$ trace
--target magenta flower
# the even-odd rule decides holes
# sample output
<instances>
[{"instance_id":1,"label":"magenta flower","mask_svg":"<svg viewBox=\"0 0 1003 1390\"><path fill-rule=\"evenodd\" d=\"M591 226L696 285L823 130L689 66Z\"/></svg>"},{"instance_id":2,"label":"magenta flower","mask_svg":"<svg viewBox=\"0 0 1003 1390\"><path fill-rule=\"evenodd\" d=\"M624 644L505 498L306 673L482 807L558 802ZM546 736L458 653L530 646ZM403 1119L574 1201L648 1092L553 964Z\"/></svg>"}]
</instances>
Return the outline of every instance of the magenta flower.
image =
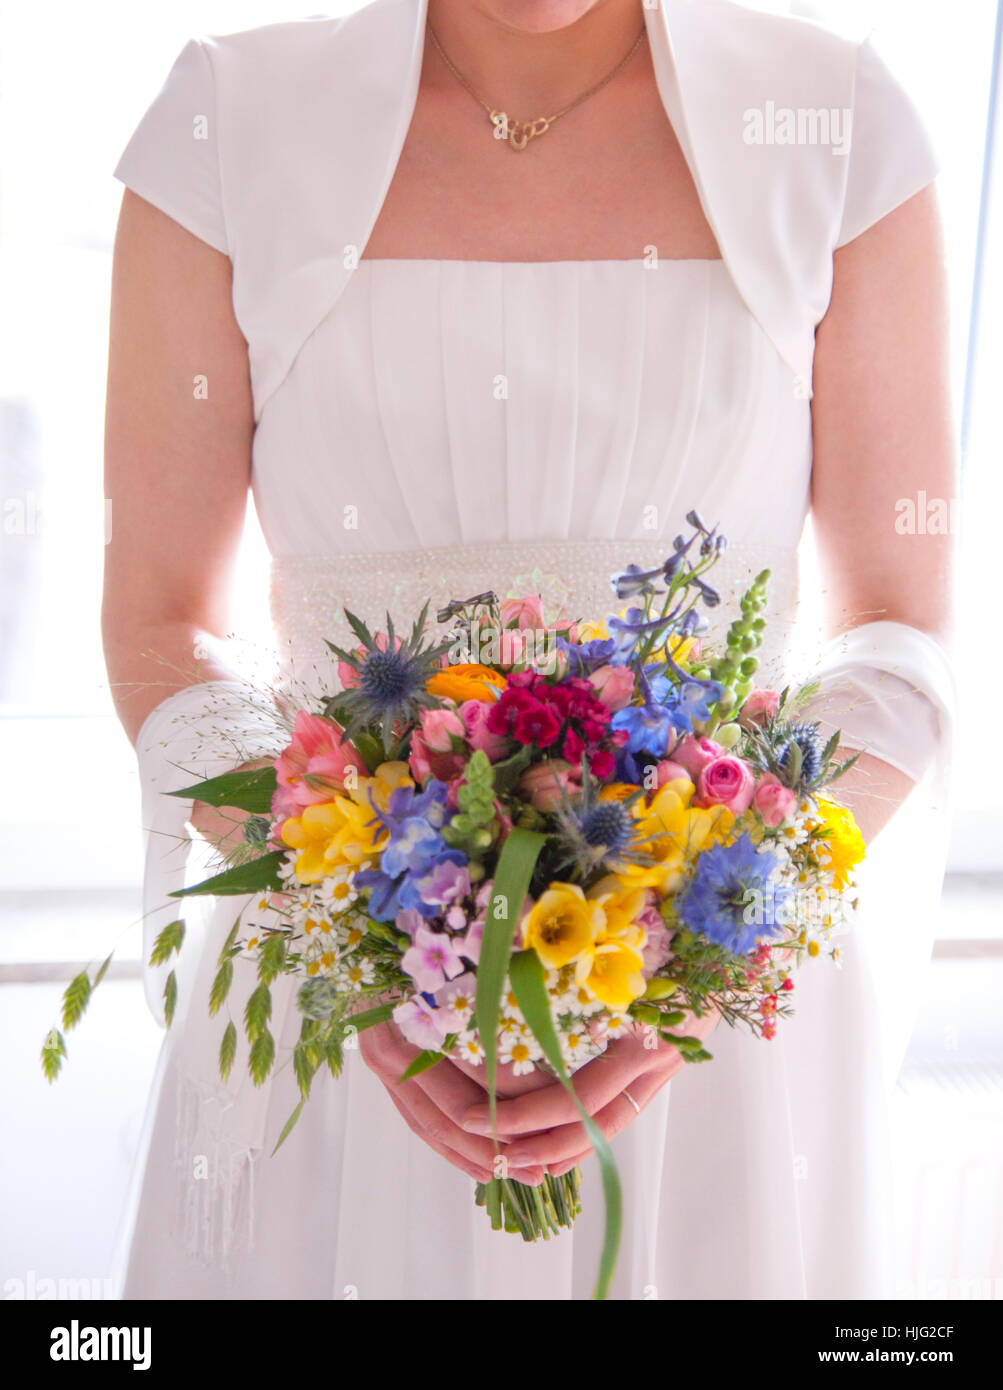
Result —
<instances>
[{"instance_id":1,"label":"magenta flower","mask_svg":"<svg viewBox=\"0 0 1003 1390\"><path fill-rule=\"evenodd\" d=\"M414 943L402 957L402 968L412 977L420 991L431 993L464 971L464 966L451 938L447 934L435 931L424 924L414 934Z\"/></svg>"}]
</instances>

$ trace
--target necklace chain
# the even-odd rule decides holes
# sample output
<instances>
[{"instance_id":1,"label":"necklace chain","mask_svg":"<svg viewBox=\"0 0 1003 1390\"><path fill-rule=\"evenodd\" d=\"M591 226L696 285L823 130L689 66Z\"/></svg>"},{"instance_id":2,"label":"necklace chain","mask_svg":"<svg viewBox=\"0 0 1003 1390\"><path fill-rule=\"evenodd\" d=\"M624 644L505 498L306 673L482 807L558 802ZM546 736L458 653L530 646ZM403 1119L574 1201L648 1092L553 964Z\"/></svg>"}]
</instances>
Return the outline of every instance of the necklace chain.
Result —
<instances>
[{"instance_id":1,"label":"necklace chain","mask_svg":"<svg viewBox=\"0 0 1003 1390\"><path fill-rule=\"evenodd\" d=\"M432 26L429 22L427 28L434 45L451 73L487 113L494 129L495 138L506 141L513 150L524 150L531 139L543 134L556 121L605 87L627 64L639 47L646 35L646 26L642 28L637 38L629 51L606 76L551 116L541 116L526 122L517 121L504 111L492 107L482 99L448 56Z\"/></svg>"}]
</instances>

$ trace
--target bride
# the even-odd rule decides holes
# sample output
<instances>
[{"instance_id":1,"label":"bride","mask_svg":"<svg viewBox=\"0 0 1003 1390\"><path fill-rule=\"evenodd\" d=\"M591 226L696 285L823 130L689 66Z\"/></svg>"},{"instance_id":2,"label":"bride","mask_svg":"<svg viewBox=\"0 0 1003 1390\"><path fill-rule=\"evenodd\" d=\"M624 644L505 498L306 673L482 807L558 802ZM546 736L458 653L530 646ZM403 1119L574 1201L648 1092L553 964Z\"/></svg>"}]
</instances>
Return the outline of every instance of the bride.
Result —
<instances>
[{"instance_id":1,"label":"bride","mask_svg":"<svg viewBox=\"0 0 1003 1390\"><path fill-rule=\"evenodd\" d=\"M771 566L774 683L791 670L801 531L811 513L828 641L811 710L863 756L839 788L868 841L859 927L844 947L844 969L806 969L796 1015L770 1044L701 1021L715 1060L700 1068L626 1037L577 1075L579 1091L614 1144L625 1188L624 1234L613 1295L620 1298L861 1298L891 1294L886 1101L904 1046L943 860L939 792L952 715L947 536L899 534L900 499L955 493L944 279L931 146L910 102L874 50L811 24L709 0L378 0L346 18L315 17L186 43L114 170L126 186L115 247L105 452L117 526L107 556L103 630L116 707L139 756L147 843L147 942L171 915L165 893L181 881L189 841L225 849L240 829L209 808L161 794L274 749L221 644L249 486L272 557L272 613L284 672L304 685L330 677L322 638L345 641L342 608L406 620L424 600L533 585L569 613L606 612L613 569L663 560L690 507L729 535L721 624L745 578ZM491 1231L470 1190L492 1163L479 1080L449 1063L399 1084L413 1051L390 1024L365 1034L339 1079L321 1077L293 1135L270 1156L298 1094L288 1063L298 1015L278 988L272 1023L280 1062L265 1087L215 1077L219 1024L207 1016L208 983L239 903L188 911L178 1011L161 1050L122 1240L124 1298L574 1298L592 1290L603 1212L594 1157L558 1086L547 1083L498 1107L509 1170L528 1183L583 1161L586 1208L573 1233L536 1247ZM162 970L147 968L148 1000L162 1019Z\"/></svg>"}]
</instances>

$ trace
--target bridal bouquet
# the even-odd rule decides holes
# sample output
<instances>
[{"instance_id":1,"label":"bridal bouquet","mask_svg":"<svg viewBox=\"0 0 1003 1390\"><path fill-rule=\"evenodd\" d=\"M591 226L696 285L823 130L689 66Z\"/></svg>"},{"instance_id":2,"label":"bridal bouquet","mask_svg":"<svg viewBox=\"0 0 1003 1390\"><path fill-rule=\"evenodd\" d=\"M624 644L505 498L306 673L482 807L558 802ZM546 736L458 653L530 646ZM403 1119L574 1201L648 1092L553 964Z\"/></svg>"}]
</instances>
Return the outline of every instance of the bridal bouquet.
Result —
<instances>
[{"instance_id":1,"label":"bridal bouquet","mask_svg":"<svg viewBox=\"0 0 1003 1390\"><path fill-rule=\"evenodd\" d=\"M253 965L257 980L243 1010L250 1075L259 1086L272 1070L271 987L283 974L296 977L301 1030L292 1060L302 1096L279 1141L289 1133L322 1067L338 1075L347 1038L389 1019L419 1052L401 1080L453 1058L482 1069L493 1121L500 1062L519 1075L543 1068L573 1095L603 1171L608 1223L597 1292L605 1294L616 1258L619 1188L609 1144L576 1098L570 1076L631 1029L653 1048L668 1042L690 1063L711 1057L686 1023L709 1012L768 1040L789 1010L796 969L804 957L834 957L854 903L853 869L864 849L851 815L820 792L850 764L834 764L837 736L823 744L814 725L797 720L797 700L755 686L769 573L755 577L719 651L705 647L706 617L720 599L706 578L727 542L690 512L691 531L656 570L629 568L611 579L618 612L600 621L548 621L537 595L499 600L490 592L448 604L430 631L427 604L405 636L389 620L376 635L357 615L345 613L358 645L333 648L342 687L289 716L290 743L271 766L229 773L174 794L246 811L244 853L224 871L178 894L255 895L223 946L209 1004L212 1015L224 1011L236 968ZM475 1192L495 1226L535 1240L571 1225L580 1206L578 1169L530 1187L509 1179L500 1153L494 1179ZM237 1052L237 1022L222 1029L218 1070L227 1079ZM165 962L182 946L182 923L161 932L151 963ZM164 996L169 1021L177 987L171 974Z\"/></svg>"}]
</instances>

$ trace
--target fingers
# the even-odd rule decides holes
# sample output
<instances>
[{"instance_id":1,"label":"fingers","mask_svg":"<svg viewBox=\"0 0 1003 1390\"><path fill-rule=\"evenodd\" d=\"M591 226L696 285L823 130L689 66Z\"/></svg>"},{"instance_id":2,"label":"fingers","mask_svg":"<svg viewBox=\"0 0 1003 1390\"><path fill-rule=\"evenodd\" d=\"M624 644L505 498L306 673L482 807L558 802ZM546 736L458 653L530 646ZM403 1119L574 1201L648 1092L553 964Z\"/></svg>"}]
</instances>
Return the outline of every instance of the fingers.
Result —
<instances>
[{"instance_id":1,"label":"fingers","mask_svg":"<svg viewBox=\"0 0 1003 1390\"><path fill-rule=\"evenodd\" d=\"M643 1044L634 1038L624 1038L611 1045L607 1052L580 1069L571 1079L575 1092L588 1114L595 1115L638 1076L650 1068L657 1053L644 1049ZM572 1098L558 1081L553 1080L545 1088L499 1103L497 1109L497 1132L501 1137L515 1137L574 1123L578 1118L578 1111ZM490 1118L487 1104L482 1101L472 1105L462 1118L462 1123L471 1133L490 1133Z\"/></svg>"},{"instance_id":2,"label":"fingers","mask_svg":"<svg viewBox=\"0 0 1003 1390\"><path fill-rule=\"evenodd\" d=\"M379 1078L412 1131L445 1159L479 1181L488 1181L494 1176L498 1152L490 1139L465 1132L457 1120L484 1091L472 1079L445 1061L404 1083L399 1079L419 1050L406 1043L392 1024L386 1024L363 1032L359 1047L366 1062ZM525 1171L519 1171L509 1160L507 1175L527 1184L537 1184L544 1178L541 1164L527 1165Z\"/></svg>"},{"instance_id":3,"label":"fingers","mask_svg":"<svg viewBox=\"0 0 1003 1390\"><path fill-rule=\"evenodd\" d=\"M553 1176L560 1176L593 1151L583 1122L578 1121L552 1129L545 1133L518 1139L506 1147L505 1151L511 1166L542 1163ZM620 1087L620 1091L592 1116L607 1139L613 1139L633 1122L639 1113ZM677 1063L673 1060L657 1070L651 1070L631 1080L627 1087L641 1112L661 1088L683 1065L681 1059Z\"/></svg>"}]
</instances>

